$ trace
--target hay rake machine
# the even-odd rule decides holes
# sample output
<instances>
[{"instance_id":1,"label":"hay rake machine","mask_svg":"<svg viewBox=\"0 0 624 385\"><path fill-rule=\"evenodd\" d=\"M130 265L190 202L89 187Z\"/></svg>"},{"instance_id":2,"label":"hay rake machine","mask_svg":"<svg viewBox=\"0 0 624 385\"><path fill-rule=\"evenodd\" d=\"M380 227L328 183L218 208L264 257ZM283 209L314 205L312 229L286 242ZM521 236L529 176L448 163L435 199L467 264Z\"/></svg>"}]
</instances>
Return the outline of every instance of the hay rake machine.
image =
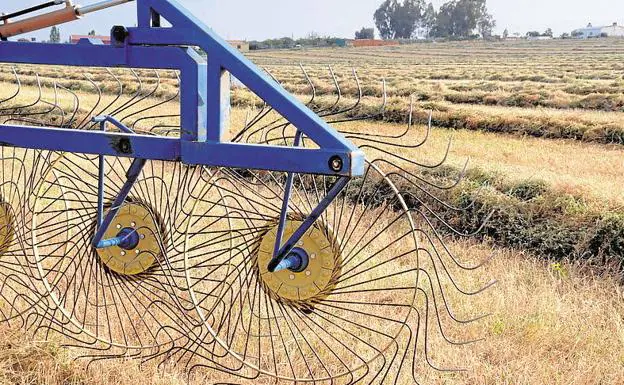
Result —
<instances>
[{"instance_id":1,"label":"hay rake machine","mask_svg":"<svg viewBox=\"0 0 624 385\"><path fill-rule=\"evenodd\" d=\"M83 359L137 358L142 361L176 365L190 373L206 371L213 381L261 381L341 384L414 383L426 365L446 372L434 363L432 349L461 344L448 335L450 326L470 323L481 318L461 319L452 311L451 301L483 290L464 290L454 275L480 267L464 265L442 241L443 233L458 233L435 210L462 210L444 203L435 193L453 188L462 177L447 185L418 171L442 168L449 151L435 165L412 161L404 153L424 146L432 126L425 127L424 140L412 144L412 110L407 129L398 133L364 133L351 129L336 130L330 125L375 117L356 113L363 97L357 73L352 74L359 95L352 105L344 106L339 80L330 67L337 101L314 111L316 88L303 66L301 74L312 94L306 105L290 94L268 73L258 68L173 0L136 0L138 26L111 28L111 45L85 38L77 44L35 44L7 41L12 36L65 22L130 0L111 0L80 8L69 1L54 1L0 17L0 62L13 65L2 70L3 81L13 86L0 93L1 188L0 193L0 321L19 324L49 338L59 337ZM231 107L231 75L262 101L243 120ZM379 157L369 161L363 150ZM203 58L193 47L200 47L207 55Z\"/></svg>"}]
</instances>

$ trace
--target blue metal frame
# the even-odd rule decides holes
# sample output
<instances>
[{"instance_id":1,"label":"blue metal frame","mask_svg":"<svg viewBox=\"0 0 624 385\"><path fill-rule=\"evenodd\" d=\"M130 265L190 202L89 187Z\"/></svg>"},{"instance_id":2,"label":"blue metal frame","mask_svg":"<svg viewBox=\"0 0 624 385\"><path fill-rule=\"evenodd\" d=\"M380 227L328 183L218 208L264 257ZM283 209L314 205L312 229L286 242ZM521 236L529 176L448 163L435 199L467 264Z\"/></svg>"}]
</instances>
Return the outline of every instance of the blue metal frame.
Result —
<instances>
[{"instance_id":1,"label":"blue metal frame","mask_svg":"<svg viewBox=\"0 0 624 385\"><path fill-rule=\"evenodd\" d=\"M0 41L0 62L52 65L171 69L180 71L180 101L181 129L179 138L136 134L111 117L98 117L102 130L94 131L8 125L0 125L0 145L100 155L100 170L98 216L98 229L92 242L94 247L122 246L133 232L121 234L111 240L103 240L103 235L128 195L147 160L181 161L186 164L290 172L280 219L279 234L269 271L293 262L286 260L294 246L340 192L351 177L364 175L365 155L356 147L235 49L174 0L137 0L138 27L124 30L123 38L111 31L113 45L107 46L97 40L85 39L76 44L37 44ZM224 75L229 72L298 129L295 147L233 143L225 141L228 111L230 107L229 88ZM294 234L280 248L292 184L292 176L294 172L339 176L336 184ZM127 179L108 214L103 219L103 186L104 156L128 157L135 159L127 173ZM319 149L297 147L303 135L317 144ZM198 46L208 54L206 60L187 46ZM121 132L106 132L106 123L113 123ZM172 28L161 28L160 17L171 23Z\"/></svg>"},{"instance_id":2,"label":"blue metal frame","mask_svg":"<svg viewBox=\"0 0 624 385\"><path fill-rule=\"evenodd\" d=\"M71 134L62 129L0 125L0 143L19 147L166 160L179 160L185 163L211 166L234 167L343 176L361 176L364 171L364 156L362 152L257 67L174 0L137 0L138 28L128 28L128 38L120 44L107 46L91 39L82 41L78 44L39 44L12 42L0 42L0 62L57 65L173 69L181 72L181 134L179 140L174 141L160 137L128 134L125 138L132 142L133 153L120 152L114 145L120 138L119 134L72 130ZM225 114L229 104L228 93L224 92L223 74L227 70L319 146L318 150L259 145L229 143L224 141L226 123ZM172 24L172 28L151 27L155 15L164 17ZM338 156L342 160L343 168L337 172L329 167L330 158ZM183 47L191 45L198 46L208 54L207 62L192 49Z\"/></svg>"}]
</instances>

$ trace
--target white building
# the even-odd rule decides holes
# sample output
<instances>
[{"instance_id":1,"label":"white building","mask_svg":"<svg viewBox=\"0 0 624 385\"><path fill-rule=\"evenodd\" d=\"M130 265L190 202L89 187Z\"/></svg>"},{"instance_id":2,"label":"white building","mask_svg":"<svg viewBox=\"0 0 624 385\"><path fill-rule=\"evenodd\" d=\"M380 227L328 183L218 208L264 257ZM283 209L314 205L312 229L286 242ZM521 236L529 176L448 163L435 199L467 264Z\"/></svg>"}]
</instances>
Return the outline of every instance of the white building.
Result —
<instances>
[{"instance_id":1,"label":"white building","mask_svg":"<svg viewBox=\"0 0 624 385\"><path fill-rule=\"evenodd\" d=\"M609 26L599 27L594 27L591 23L585 28L577 29L572 32L572 36L585 39L590 38L595 38L607 36L608 37L624 37L624 26L619 26L616 22Z\"/></svg>"}]
</instances>

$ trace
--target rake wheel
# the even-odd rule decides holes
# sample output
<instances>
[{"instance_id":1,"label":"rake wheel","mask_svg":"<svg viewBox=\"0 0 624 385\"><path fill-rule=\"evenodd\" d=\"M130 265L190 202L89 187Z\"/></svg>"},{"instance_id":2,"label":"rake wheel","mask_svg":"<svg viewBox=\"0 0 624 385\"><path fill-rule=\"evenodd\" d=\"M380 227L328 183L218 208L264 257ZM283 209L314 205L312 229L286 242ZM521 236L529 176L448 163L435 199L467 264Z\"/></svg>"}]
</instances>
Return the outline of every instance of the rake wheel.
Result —
<instances>
[{"instance_id":1,"label":"rake wheel","mask_svg":"<svg viewBox=\"0 0 624 385\"><path fill-rule=\"evenodd\" d=\"M369 164L365 177L349 184L299 243L296 250L307 258L307 263L298 269L269 273L263 263L272 251L270 243L281 204L284 175L279 173L261 173L220 170L213 176L220 191L217 202L201 193L190 216L184 255L188 289L198 315L211 333L210 343L205 344L203 356L214 359L210 349L224 349L229 353L223 366L234 365L232 358L241 362L251 370L279 379L301 382L328 381L352 376L383 354L391 346L404 328L411 313L416 294L418 271L412 266L417 247L411 215L395 187L375 165ZM297 174L290 209L294 218L306 216L333 184L333 178ZM223 234L200 229L231 227L228 250L214 247L223 241ZM385 196L378 200L380 191Z\"/></svg>"},{"instance_id":2,"label":"rake wheel","mask_svg":"<svg viewBox=\"0 0 624 385\"><path fill-rule=\"evenodd\" d=\"M17 91L0 96L0 131L3 168L0 177L0 321L18 320L39 332L61 334L66 345L79 347L77 356L90 360L134 357L185 368L188 373L205 368L247 380L339 384L418 383L421 367L454 372L433 361L432 347L437 341L455 346L472 342L453 339L446 331L449 324L465 325L482 318L456 315L452 305L456 296L472 296L486 289L465 289L455 273L476 270L481 264L469 266L444 243L445 235L469 236L453 226L453 215L472 206L456 207L446 202L449 190L460 183L466 169L444 168L452 142L440 161L417 160L431 132L431 118L421 141L413 137L414 100L410 104L406 130L363 130L357 126L332 126L362 120L385 120L389 104L384 80L379 109L369 109L356 70L349 88L340 89L346 79L329 66L328 80L336 98L317 98L328 89L313 80L302 65L297 91L308 85L311 97L304 106L271 74L256 67L176 3L168 0L136 0L138 18L136 28L116 27L111 47L86 41L71 45L27 44L0 40L0 62L30 64L26 70L11 68ZM42 25L19 17L61 4L51 2L5 16L0 32L3 38ZM33 66L60 64L93 69L56 81ZM66 1L62 14L72 18L132 0L106 0L83 8ZM250 107L242 127L230 127L241 111L230 111L233 95ZM248 88L232 93L228 72ZM33 16L40 22L54 24L57 12ZM190 48L196 46L208 53L205 61ZM160 28L162 18L172 21L172 28ZM52 73L67 72L58 66ZM89 91L95 98L82 98Z\"/></svg>"},{"instance_id":3,"label":"rake wheel","mask_svg":"<svg viewBox=\"0 0 624 385\"><path fill-rule=\"evenodd\" d=\"M73 154L64 154L43 178L36 192L36 210L33 220L33 238L35 262L38 275L56 309L54 329L70 330L81 346L103 349L122 349L122 354L155 354L174 345L176 340L187 336L192 328L182 311L184 298L178 295L178 283L184 275L175 269L175 260L180 258L181 235L178 229L183 218L177 210L184 207L183 197L177 192L185 190L187 180L197 174L197 169L156 161L149 163L109 231L117 232L131 226L138 229L138 239L136 245L130 248L112 247L100 250L89 245L96 227L97 203L97 177L98 158ZM120 158L105 158L109 171L104 182L109 188L105 201L112 201L116 190L124 181L124 171L130 161Z\"/></svg>"},{"instance_id":4,"label":"rake wheel","mask_svg":"<svg viewBox=\"0 0 624 385\"><path fill-rule=\"evenodd\" d=\"M34 282L30 263L32 259L31 246L27 235L29 231L33 205L32 192L43 172L48 169L52 156L36 151L2 147L0 151L0 322L8 322L15 321L25 325L29 316L35 314L37 309L45 309L47 305L44 296Z\"/></svg>"}]
</instances>

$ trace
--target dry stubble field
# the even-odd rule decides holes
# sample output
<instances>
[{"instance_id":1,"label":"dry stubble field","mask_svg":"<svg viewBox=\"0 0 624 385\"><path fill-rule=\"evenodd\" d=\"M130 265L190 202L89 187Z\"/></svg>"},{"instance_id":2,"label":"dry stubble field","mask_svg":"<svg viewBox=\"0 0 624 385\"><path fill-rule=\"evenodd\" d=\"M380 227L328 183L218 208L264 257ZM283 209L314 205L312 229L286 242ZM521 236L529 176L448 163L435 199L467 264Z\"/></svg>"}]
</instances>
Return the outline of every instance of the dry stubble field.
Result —
<instances>
[{"instance_id":1,"label":"dry stubble field","mask_svg":"<svg viewBox=\"0 0 624 385\"><path fill-rule=\"evenodd\" d=\"M530 181L542 181L545 193L520 203L541 206L543 211L560 209L554 219L582 227L590 215L621 217L624 210L624 67L624 40L546 42L421 44L397 48L351 49L255 52L248 56L266 69L291 91L305 98L310 88L297 64L302 62L314 82L320 108L335 103L335 87L327 66L331 64L344 98L338 102L347 106L359 96L350 68L357 68L364 96L360 108L353 113L370 119L339 125L345 131L395 133L404 130L411 94L415 105L416 123L404 141L417 142L423 137L427 110L433 110L434 127L429 144L421 149L406 149L402 155L431 162L443 155L449 136L454 138L449 164L459 169L470 156L469 169L495 176L512 187ZM481 271L461 278L469 286L495 278L499 284L474 299L457 301L454 307L459 315L488 312L492 315L471 328L457 330L459 337L485 337L484 341L458 349L440 343L432 346L433 356L440 361L468 368L465 373L447 374L423 369L421 383L475 384L624 384L624 300L619 273L594 260L617 261L623 257L618 247L602 248L592 259L562 258L556 260L538 249L488 238L482 241L449 240L450 247L469 262L495 256ZM71 361L68 353L57 345L35 341L22 332L3 325L0 347L0 380L9 383L25 383L178 384L187 380L173 368L162 370L132 362L111 361L86 368L83 363ZM36 69L44 85L43 100L54 101L51 85L53 81L82 95L76 116L86 115L95 101L91 86L82 75L55 68ZM176 76L161 73L161 87L146 99L173 100L158 109L159 114L176 113ZM256 103L246 90L237 89L234 93L233 125L242 125ZM23 89L18 105L25 106L37 98L35 69L21 66L20 70ZM102 83L103 99L112 100L116 85L101 72L92 72L91 79ZM66 115L58 114L58 119L69 121L75 106L69 93L60 90L57 97ZM381 79L386 78L388 102L384 116L375 114L382 102ZM0 75L8 91L14 88L10 67L4 66ZM175 119L155 119L136 126L175 125ZM196 383L221 381L221 378L191 378ZM133 84L133 75L125 73L122 81ZM156 83L152 75L145 89ZM557 198L566 201L560 208ZM128 99L134 90L127 88Z\"/></svg>"}]
</instances>

